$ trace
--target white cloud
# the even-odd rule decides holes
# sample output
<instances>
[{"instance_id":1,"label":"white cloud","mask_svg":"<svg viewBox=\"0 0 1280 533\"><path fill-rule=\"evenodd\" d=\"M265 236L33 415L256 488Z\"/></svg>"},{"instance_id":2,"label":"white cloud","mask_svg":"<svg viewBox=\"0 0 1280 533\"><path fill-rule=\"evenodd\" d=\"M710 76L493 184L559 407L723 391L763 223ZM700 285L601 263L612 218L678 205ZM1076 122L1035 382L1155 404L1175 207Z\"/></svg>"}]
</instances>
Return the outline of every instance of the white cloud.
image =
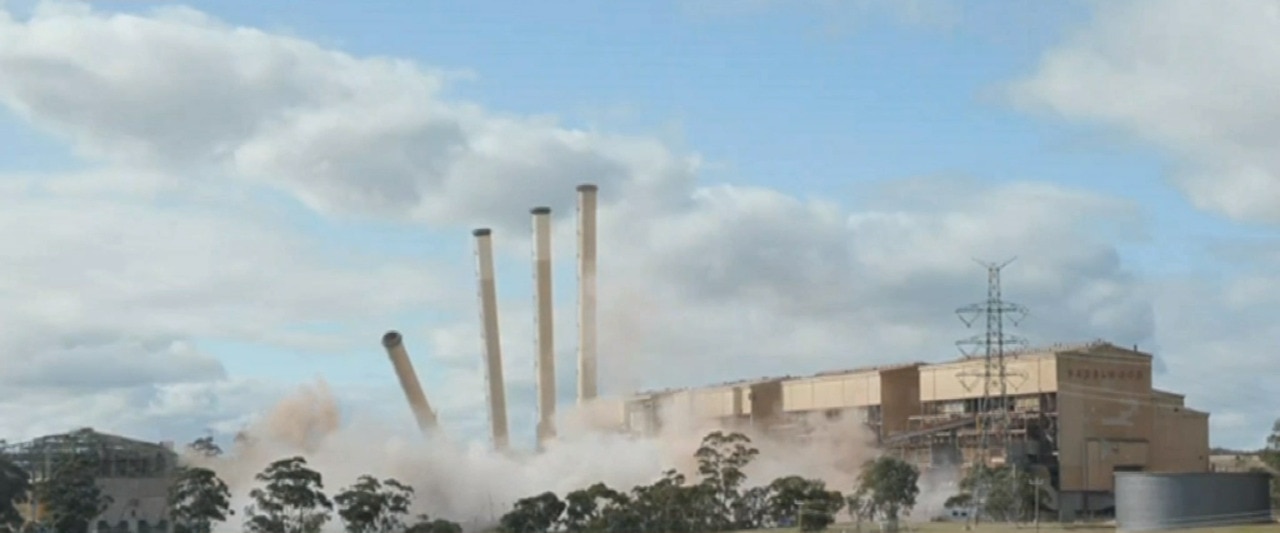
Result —
<instances>
[{"instance_id":1,"label":"white cloud","mask_svg":"<svg viewBox=\"0 0 1280 533\"><path fill-rule=\"evenodd\" d=\"M112 163L183 171L225 171L238 178L284 188L312 207L328 212L440 221L485 220L509 221L527 205L554 201L543 192L589 179L611 184L634 183L651 192L689 181L696 159L675 157L652 140L614 137L555 127L551 119L497 116L468 104L445 101L438 94L447 74L422 69L409 62L385 58L356 58L297 39L224 24L188 8L164 8L151 17L97 13L82 4L42 4L30 21L0 20L0 100L39 126L70 139L80 152Z\"/></svg>"},{"instance_id":2,"label":"white cloud","mask_svg":"<svg viewBox=\"0 0 1280 533\"><path fill-rule=\"evenodd\" d=\"M1280 129L1280 107L1271 95L1280 78L1280 46L1274 37L1280 30L1280 6L1269 1L1231 0L1208 3L1190 0L1136 1L1095 2L1092 20L1064 42L1046 52L1032 74L1008 87L1016 105L1043 115L1114 128L1172 155L1171 179L1196 206L1244 222L1280 223L1280 162L1271 146ZM1270 355L1277 340L1275 313L1270 304L1280 289L1271 243L1254 246L1222 243L1205 250L1220 273L1213 278L1180 278L1160 281L1154 289L1157 338L1170 387L1186 389L1191 404L1212 410L1215 440L1256 447L1275 413L1258 391L1266 390L1265 377L1280 372Z\"/></svg>"},{"instance_id":3,"label":"white cloud","mask_svg":"<svg viewBox=\"0 0 1280 533\"><path fill-rule=\"evenodd\" d=\"M422 303L442 291L418 265L395 263L384 265L335 257L318 249L306 236L283 229L279 221L244 210L207 211L187 206L164 207L156 205L63 196L42 200L36 195L0 199L0 237L6 244L0 252L7 268L0 288L22 305L10 310L64 335L94 336L96 331L129 330L148 337L230 335L272 342L280 327L390 312ZM28 342L42 342L43 330L32 326L19 335Z\"/></svg>"},{"instance_id":4,"label":"white cloud","mask_svg":"<svg viewBox=\"0 0 1280 533\"><path fill-rule=\"evenodd\" d=\"M1280 158L1273 149L1273 140L1280 132L1280 107L1273 95L1273 87L1280 83L1280 44L1274 37L1280 30L1280 5L1264 0L1230 0L1207 2L1193 0L1096 2L1093 21L1065 42L1045 53L1033 75L1012 85L1011 96L1022 107L1066 119L1085 121L1122 129L1142 141L1170 151L1178 164L1174 179L1197 206L1244 220L1280 222Z\"/></svg>"},{"instance_id":5,"label":"white cloud","mask_svg":"<svg viewBox=\"0 0 1280 533\"><path fill-rule=\"evenodd\" d=\"M210 431L236 431L288 391L279 385L241 378L170 384L146 384L122 387L87 389L70 393L54 390L25 391L0 402L0 435L10 441L18 441L89 426L101 431L157 440L173 440L187 442Z\"/></svg>"},{"instance_id":6,"label":"white cloud","mask_svg":"<svg viewBox=\"0 0 1280 533\"><path fill-rule=\"evenodd\" d=\"M542 203L572 214L572 185L587 179L601 184L602 357L609 391L910 360L955 357L954 340L969 335L951 311L985 295L985 273L969 260L1021 257L1006 273L1006 295L1033 310L1024 333L1039 344L1101 337L1120 343L1165 343L1151 286L1121 264L1116 243L1143 238L1143 219L1135 206L1046 184L985 185L946 179L903 180L871 191L855 211L827 202L797 199L768 189L694 183L699 160L650 139L563 128L549 118L508 116L440 96L447 76L396 59L352 57L297 39L227 25L187 9L165 9L153 16L103 15L82 6L44 7L29 21L0 21L0 100L35 126L54 132L104 169L142 169L145 180L100 180L109 171L40 184L42 193L11 197L0 209L0 255L12 264L0 287L24 304L0 312L23 325L7 347L53 365L28 377L49 386L48 376L88 358L62 347L68 338L150 354L129 364L150 369L149 361L185 361L186 374L162 365L132 384L135 395L103 396L103 405L154 405L140 414L161 421L232 395L256 400L214 362L186 342L195 337L226 337L281 343L289 325L321 321L339 324L419 307L473 305L474 279L451 279L445 288L424 274L425 266L341 261L317 250L311 237L286 231L253 207L251 186L276 187L318 211L443 224L484 224L498 228L500 246L527 254L528 207ZM478 334L469 315L464 324L445 323L406 333L410 352L443 363L451 378L445 390L427 392L455 428L483 428ZM519 401L531 378L528 296L500 287L513 413L533 410ZM571 373L574 319L568 308L557 319L561 376ZM572 269L572 219L558 214L557 265ZM1169 352L1171 374L1194 377L1195 352ZM72 412L80 399L49 404L50 417ZM379 399L399 404L398 390L380 383ZM165 203L191 185L199 194L179 194L180 207ZM248 404L231 402L221 423ZM350 390L353 403L371 393ZM108 410L79 413L110 418Z\"/></svg>"},{"instance_id":7,"label":"white cloud","mask_svg":"<svg viewBox=\"0 0 1280 533\"><path fill-rule=\"evenodd\" d=\"M1153 335L1150 310L1141 284L1118 263L1115 249L1060 213L1127 224L1132 207L1048 186L978 187L931 203L880 201L885 208L848 212L822 202L805 202L768 190L722 186L698 190L689 209L640 229L615 217L602 221L602 264L607 264L610 280L601 297L616 322L607 331L611 347L625 351L626 374L651 380L698 381L706 376L743 377L760 373L801 372L917 358L936 360L957 356L952 341L968 334L952 312L955 308L984 297L985 274L970 257L1001 259L1015 254L1024 256L1006 273L1006 294L1035 310L1025 333L1040 343L1100 336L1123 342L1141 342ZM954 185L942 180L916 180L909 188L942 191ZM672 376L673 365L694 365L698 370Z\"/></svg>"},{"instance_id":8,"label":"white cloud","mask_svg":"<svg viewBox=\"0 0 1280 533\"><path fill-rule=\"evenodd\" d=\"M81 424L144 428L139 411L182 427L213 421L231 410L189 410L184 418L140 409L170 388L211 387L235 397L241 393L218 385L228 378L220 361L200 349L199 340L222 339L316 352L332 351L349 344L351 331L341 329L322 334L299 333L295 328L316 323L358 324L445 299L448 290L434 282L429 266L401 261L373 262L336 256L306 235L285 228L275 216L250 208L194 206L170 200L170 205L129 199L129 194L60 191L57 180L48 188L20 186L37 178L29 176L12 182L0 201L0 259L4 264L0 290L7 302L0 314L7 326L0 333L0 383L10 392L0 404L0 411L11 412L4 425L8 438L37 429L64 430ZM245 399L233 404L238 410L253 404Z\"/></svg>"}]
</instances>

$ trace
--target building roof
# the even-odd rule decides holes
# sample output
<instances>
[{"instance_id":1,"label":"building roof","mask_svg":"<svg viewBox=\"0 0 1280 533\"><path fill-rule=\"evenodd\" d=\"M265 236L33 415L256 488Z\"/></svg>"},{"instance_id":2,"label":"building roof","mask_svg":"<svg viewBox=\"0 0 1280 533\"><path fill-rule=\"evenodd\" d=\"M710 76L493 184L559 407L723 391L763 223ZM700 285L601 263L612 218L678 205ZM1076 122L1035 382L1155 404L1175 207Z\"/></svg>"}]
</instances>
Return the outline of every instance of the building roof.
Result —
<instances>
[{"instance_id":1,"label":"building roof","mask_svg":"<svg viewBox=\"0 0 1280 533\"><path fill-rule=\"evenodd\" d=\"M152 450L161 449L172 451L172 447L161 443L149 442L96 431L87 427L65 433L39 437L29 441L9 444L0 444L0 449L7 452L16 452L21 450L46 449L56 449L70 451L79 448L92 447L96 449L106 448L113 449L148 449Z\"/></svg>"},{"instance_id":2,"label":"building roof","mask_svg":"<svg viewBox=\"0 0 1280 533\"><path fill-rule=\"evenodd\" d=\"M750 385L775 381L847 375L860 373L885 371L913 367L940 367L972 363L982 357L962 357L960 358L931 363L919 361L884 365L859 367L849 369L825 371L810 375L795 376L791 375L745 379L691 387L679 387L641 391L630 396L634 397L658 396L688 391L697 391L736 386ZM1130 348L1122 347L1101 339L1091 341L1068 343L1056 343L1051 345L1008 350L1004 354L1005 358L1043 357L1067 353L1079 353L1086 354L1104 352L1111 354L1129 354L1148 358L1152 356L1138 350L1136 346Z\"/></svg>"},{"instance_id":3,"label":"building roof","mask_svg":"<svg viewBox=\"0 0 1280 533\"><path fill-rule=\"evenodd\" d=\"M40 437L24 442L9 444L0 444L0 452L11 458L16 465L38 477L45 475L60 459L74 456L91 457L97 461L98 475L102 477L142 477L166 473L177 461L177 453L167 443L154 443L95 431L91 428L83 428L71 432Z\"/></svg>"},{"instance_id":4,"label":"building roof","mask_svg":"<svg viewBox=\"0 0 1280 533\"><path fill-rule=\"evenodd\" d=\"M896 370L926 365L928 364L919 360L914 362L900 363L872 366L867 366L841 370L835 370L820 372L811 376L803 376L806 377L819 377L835 375L844 375L860 373L877 372Z\"/></svg>"},{"instance_id":5,"label":"building roof","mask_svg":"<svg viewBox=\"0 0 1280 533\"><path fill-rule=\"evenodd\" d=\"M690 387L677 387L661 389L645 390L634 393L632 397L651 396L657 396L687 391L702 391L720 388L752 385L777 381L786 381L820 377L841 376L853 374L897 370L925 365L928 363L918 362L888 364L882 365L858 367L849 369L825 371L808 375L796 375L774 376L744 379Z\"/></svg>"}]
</instances>

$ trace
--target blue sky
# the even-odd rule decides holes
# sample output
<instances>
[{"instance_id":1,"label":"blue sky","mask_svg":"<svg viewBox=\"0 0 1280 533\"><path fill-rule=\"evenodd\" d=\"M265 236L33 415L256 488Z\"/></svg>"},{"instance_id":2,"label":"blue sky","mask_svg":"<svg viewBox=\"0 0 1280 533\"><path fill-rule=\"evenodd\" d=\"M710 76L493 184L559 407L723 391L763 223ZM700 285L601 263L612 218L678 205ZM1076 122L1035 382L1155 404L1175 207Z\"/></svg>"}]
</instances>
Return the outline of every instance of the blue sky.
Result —
<instances>
[{"instance_id":1,"label":"blue sky","mask_svg":"<svg viewBox=\"0 0 1280 533\"><path fill-rule=\"evenodd\" d=\"M1040 344L1098 337L1170 351L1170 388L1189 386L1190 404L1226 414L1214 441L1244 447L1258 442L1270 414L1242 406L1250 397L1219 398L1197 379L1199 353L1165 317L1205 324L1182 314L1197 293L1226 294L1231 283L1274 281L1261 262L1216 260L1212 247L1239 241L1264 244L1274 237L1274 221L1261 214L1200 205L1178 178L1214 163L1213 138L1165 137L1138 114L1039 86L1032 105L1017 104L1010 89L1022 80L1052 79L1051 53L1072 47L1142 7L1107 11L1090 2L920 2L923 21L885 2L746 2L736 9L714 0L589 3L446 2L276 3L220 0L182 3L226 23L301 39L364 61L371 57L405 58L444 82L433 101L457 110L472 104L492 121L556 118L546 131L579 130L592 137L654 140L676 158L696 154L702 162L691 183L669 178L685 197L663 200L675 207L716 185L781 194L790 220L825 220L808 201L834 205L843 217L870 217L889 234L847 234L851 242L880 242L880 248L849 252L852 278L875 280L873 268L906 236L940 235L938 242L977 239L948 265L904 257L901 271L929 277L855 289L860 298L888 297L883 309L870 299L809 324L791 324L793 345L816 354L794 363L801 372L905 358L935 360L954 356L949 340L969 335L948 311L982 295L982 275L964 254L998 253L1032 258L1025 283L1010 269L1011 297L1021 288L1044 326L1028 333ZM222 374L173 382L259 380L264 400L314 375L324 376L349 408L381 411L401 409L376 338L387 328L403 329L429 392L475 381L478 364L470 228L484 220L427 212L448 205L507 206L503 198L424 201L414 216L326 212L305 200L327 192L219 166L189 168L86 154L82 149L131 138L106 122L62 116L16 84L1 88L0 174L45 180L84 169L118 173L142 169L181 181L200 174L223 196L232 188L245 196L211 202L233 220L259 222L306 243L309 260L279 264L263 257L260 270L323 267L349 276L350 290L389 290L421 268L432 293L406 297L381 314L373 296L344 312L314 309L278 317L261 331L234 321L176 335L221 364ZM617 256L637 264L625 280L654 280L655 324L689 323L758 306L762 313L796 314L777 300L737 293L707 302L689 300L696 290L678 284L701 275L676 272L689 256L644 260L646 250L696 250L708 262L745 268L739 251L686 243L656 229L663 220L695 224L718 212L698 200L693 207L651 208L634 245L617 244ZM508 350L528 352L529 294L526 230L496 220ZM660 364L635 373L644 386L714 381L785 369L783 362L727 348L695 372L665 375ZM835 329L841 320L889 320L932 307L938 315L901 322L904 339L878 340L848 356ZM557 257L564 401L572 401L572 249ZM530 175L510 174L511 206L572 201L572 188L545 186ZM703 349L732 328L709 327L683 335L660 333L641 351ZM446 419L475 433L484 419L479 396L443 401ZM128 201L179 210L208 200L181 186ZM886 204L883 195L905 179L941 184L938 197ZM94 11L149 15L167 2L91 2ZM1206 303L1203 311L1219 318L1256 311L1263 304L1232 301ZM200 423L211 425L261 407L227 401ZM160 59L140 62L138 84L163 84ZM118 422L117 426L154 433L195 431L193 422L168 426ZM1265 346L1271 334L1240 330L1220 333L1250 347ZM291 294L288 306L312 306L307 295L331 290L316 280ZM288 345L265 337L299 332L326 337L321 344ZM178 122L158 119L154 147L179 137ZM1080 91L1102 100L1125 86L1101 79ZM373 281L357 272L377 263L406 277ZM186 105L218 104L225 94L187 94ZM7 8L20 25L34 3L10 0ZM511 403L531 404L532 388L513 383ZM809 282L855 283L819 267ZM1042 241L1078 234L1090 241L1075 248ZM793 239L795 256L833 243ZM1172 60L1157 66L1192 77L1195 66ZM513 407L517 434L527 433L532 416ZM129 102L85 96L76 105L122 105ZM798 294L814 287L782 287L776 283L759 291ZM194 76L200 65L172 64L174 76ZM985 225L1022 228L980 234L963 229ZM1195 110L1194 94L1162 105ZM532 372L515 354L507 375ZM957 218L970 221L950 240L946 227ZM908 229L896 215L917 217L925 230ZM736 217L746 216L746 197L732 196ZM320 279L281 270L278 279ZM1056 213L1026 217L1035 204ZM1195 340L1211 347L1217 341L1206 332ZM1021 183L1053 190L1016 192ZM1063 191L1090 197L1053 200ZM32 47L73 45L53 39ZM252 58L248 47L226 57ZM1104 56L1113 49L1077 47ZM383 414L402 424L408 413Z\"/></svg>"}]
</instances>

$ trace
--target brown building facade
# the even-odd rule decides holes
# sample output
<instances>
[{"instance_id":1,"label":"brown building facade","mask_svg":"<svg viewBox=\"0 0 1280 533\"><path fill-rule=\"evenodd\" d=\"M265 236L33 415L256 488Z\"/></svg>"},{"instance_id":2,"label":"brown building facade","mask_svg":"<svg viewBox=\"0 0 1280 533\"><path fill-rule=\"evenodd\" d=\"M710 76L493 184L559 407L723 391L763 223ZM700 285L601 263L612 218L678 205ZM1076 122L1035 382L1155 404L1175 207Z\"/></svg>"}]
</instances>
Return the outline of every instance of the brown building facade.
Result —
<instances>
[{"instance_id":1,"label":"brown building facade","mask_svg":"<svg viewBox=\"0 0 1280 533\"><path fill-rule=\"evenodd\" d=\"M661 429L665 419L684 416L716 420L729 427L746 425L778 434L803 436L806 421L823 419L837 423L864 423L887 450L927 468L971 464L986 455L988 464L1014 464L1049 476L1061 518L1070 519L1082 513L1109 513L1113 505L1113 474L1118 471L1175 472L1209 472L1208 414L1185 407L1183 396L1152 388L1152 355L1102 342L1026 351L1006 356L1004 378L981 358L934 364L913 364L754 381L638 395L625 401L625 426L632 431L651 433Z\"/></svg>"}]
</instances>

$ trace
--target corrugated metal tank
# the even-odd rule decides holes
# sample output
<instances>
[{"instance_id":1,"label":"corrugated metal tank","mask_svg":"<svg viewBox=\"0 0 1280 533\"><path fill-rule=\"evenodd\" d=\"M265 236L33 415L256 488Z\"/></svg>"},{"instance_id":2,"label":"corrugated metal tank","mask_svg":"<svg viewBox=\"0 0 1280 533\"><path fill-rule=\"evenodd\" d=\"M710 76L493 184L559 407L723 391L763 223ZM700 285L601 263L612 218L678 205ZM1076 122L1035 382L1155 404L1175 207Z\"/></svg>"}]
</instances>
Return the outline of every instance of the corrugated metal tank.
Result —
<instances>
[{"instance_id":1,"label":"corrugated metal tank","mask_svg":"<svg viewBox=\"0 0 1280 533\"><path fill-rule=\"evenodd\" d=\"M1182 473L1170 474L1135 472L1117 472L1115 478L1116 524L1119 531L1130 532L1254 523L1265 523L1273 521L1269 492L1270 475L1263 473Z\"/></svg>"}]
</instances>

